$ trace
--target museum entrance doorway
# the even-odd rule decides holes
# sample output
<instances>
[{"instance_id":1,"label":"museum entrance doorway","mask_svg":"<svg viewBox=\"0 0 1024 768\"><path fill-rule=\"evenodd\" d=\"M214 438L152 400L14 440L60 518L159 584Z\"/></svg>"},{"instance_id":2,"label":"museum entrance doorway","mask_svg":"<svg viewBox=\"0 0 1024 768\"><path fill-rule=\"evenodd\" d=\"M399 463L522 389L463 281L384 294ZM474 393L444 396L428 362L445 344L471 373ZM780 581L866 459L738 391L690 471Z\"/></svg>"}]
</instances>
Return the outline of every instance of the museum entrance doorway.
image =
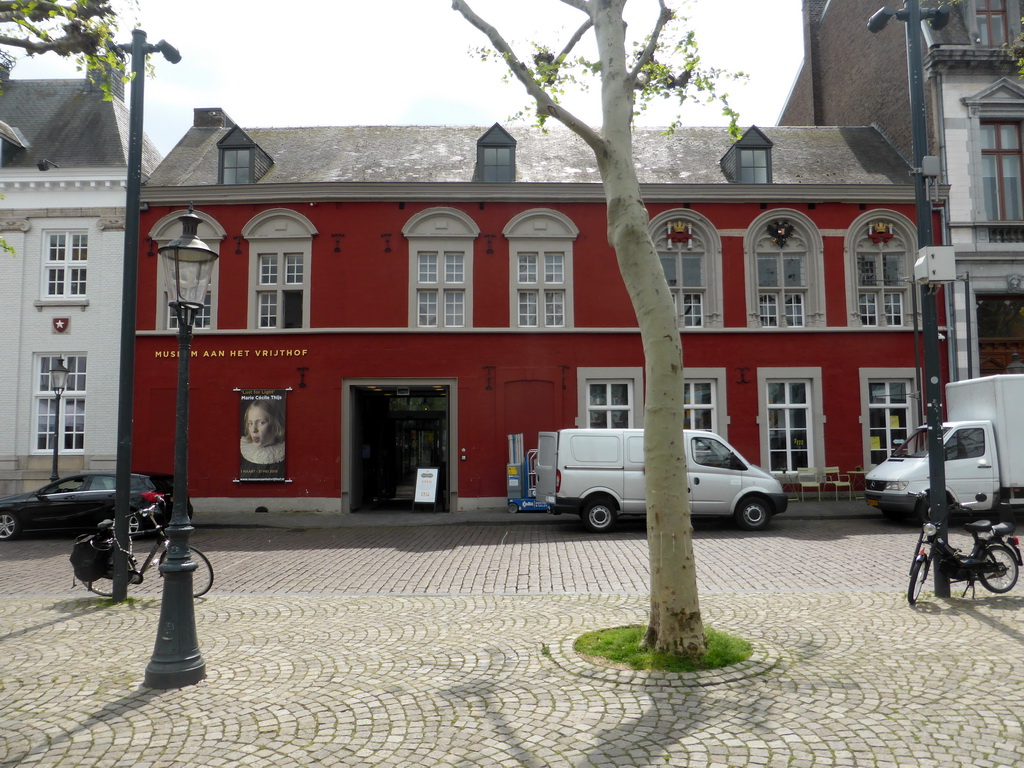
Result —
<instances>
[{"instance_id":1,"label":"museum entrance doorway","mask_svg":"<svg viewBox=\"0 0 1024 768\"><path fill-rule=\"evenodd\" d=\"M437 510L446 510L449 486L450 424L450 385L441 383L397 384L383 382L359 384L350 386L351 428L349 487L350 511L384 510L409 511L413 508L413 495L418 469L438 468Z\"/></svg>"}]
</instances>

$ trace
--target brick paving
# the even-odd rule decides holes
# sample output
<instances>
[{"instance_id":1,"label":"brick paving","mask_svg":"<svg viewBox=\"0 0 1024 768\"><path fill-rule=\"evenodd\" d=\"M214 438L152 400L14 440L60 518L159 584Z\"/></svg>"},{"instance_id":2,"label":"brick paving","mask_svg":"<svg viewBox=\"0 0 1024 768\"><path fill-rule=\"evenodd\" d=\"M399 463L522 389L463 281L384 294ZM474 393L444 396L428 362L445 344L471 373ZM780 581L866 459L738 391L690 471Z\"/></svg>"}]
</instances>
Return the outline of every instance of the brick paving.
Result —
<instances>
[{"instance_id":1,"label":"brick paving","mask_svg":"<svg viewBox=\"0 0 1024 768\"><path fill-rule=\"evenodd\" d=\"M1010 767L1024 761L1024 591L947 600L927 596L914 610L905 605L905 578L915 530L878 520L779 520L769 532L747 535L722 524L698 523L696 541L705 622L750 638L755 657L736 671L685 676L628 672L590 665L572 652L571 641L584 630L645 621L647 553L641 525L602 538L584 534L572 523L367 528L198 530L192 540L212 557L218 577L211 595L196 601L197 628L209 679L181 690L155 691L141 687L160 616L157 573L125 605L111 606L71 585L67 538L38 537L0 546L0 766L192 767L197 766L449 766L456 767L669 766L712 768L740 766Z\"/></svg>"}]
</instances>

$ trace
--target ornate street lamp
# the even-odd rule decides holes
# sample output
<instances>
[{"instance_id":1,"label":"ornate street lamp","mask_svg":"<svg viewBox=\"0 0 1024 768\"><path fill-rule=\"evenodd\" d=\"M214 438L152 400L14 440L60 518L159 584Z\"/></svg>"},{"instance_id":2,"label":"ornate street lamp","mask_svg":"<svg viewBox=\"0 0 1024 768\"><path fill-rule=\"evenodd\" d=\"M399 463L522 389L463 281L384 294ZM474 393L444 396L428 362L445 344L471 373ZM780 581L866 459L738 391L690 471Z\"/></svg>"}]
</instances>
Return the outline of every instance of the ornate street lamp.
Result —
<instances>
[{"instance_id":1,"label":"ornate street lamp","mask_svg":"<svg viewBox=\"0 0 1024 768\"><path fill-rule=\"evenodd\" d=\"M63 357L59 357L56 365L52 366L49 373L51 388L55 396L53 439L53 457L50 481L55 482L59 480L58 465L60 430L60 410L61 398L65 390L69 371L65 366Z\"/></svg>"},{"instance_id":2,"label":"ornate street lamp","mask_svg":"<svg viewBox=\"0 0 1024 768\"><path fill-rule=\"evenodd\" d=\"M206 677L205 663L199 650L195 623L192 578L196 565L192 560L188 542L192 529L188 515L188 455L189 363L193 322L203 306L217 254L197 237L198 226L201 220L190 207L188 213L181 216L182 235L158 250L164 264L168 295L173 297L169 304L177 318L179 346L172 515L167 530L167 558L158 566L164 578L160 618L154 652L146 671L144 683L147 687L161 689L178 688L197 683Z\"/></svg>"}]
</instances>

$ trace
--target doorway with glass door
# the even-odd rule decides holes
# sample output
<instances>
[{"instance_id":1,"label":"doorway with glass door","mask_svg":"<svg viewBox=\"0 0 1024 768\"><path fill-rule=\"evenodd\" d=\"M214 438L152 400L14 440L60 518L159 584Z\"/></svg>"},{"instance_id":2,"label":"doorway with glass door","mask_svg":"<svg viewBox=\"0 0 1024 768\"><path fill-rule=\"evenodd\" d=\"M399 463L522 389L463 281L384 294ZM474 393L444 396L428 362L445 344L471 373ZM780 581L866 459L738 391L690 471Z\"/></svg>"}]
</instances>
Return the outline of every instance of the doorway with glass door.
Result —
<instances>
[{"instance_id":1,"label":"doorway with glass door","mask_svg":"<svg viewBox=\"0 0 1024 768\"><path fill-rule=\"evenodd\" d=\"M417 471L426 468L438 469L439 484L436 489L437 509L444 510L448 487L449 387L444 385L408 386L400 385L367 384L352 388L352 411L351 416L354 446L352 454L350 503L353 511L379 510L408 511L412 510Z\"/></svg>"}]
</instances>

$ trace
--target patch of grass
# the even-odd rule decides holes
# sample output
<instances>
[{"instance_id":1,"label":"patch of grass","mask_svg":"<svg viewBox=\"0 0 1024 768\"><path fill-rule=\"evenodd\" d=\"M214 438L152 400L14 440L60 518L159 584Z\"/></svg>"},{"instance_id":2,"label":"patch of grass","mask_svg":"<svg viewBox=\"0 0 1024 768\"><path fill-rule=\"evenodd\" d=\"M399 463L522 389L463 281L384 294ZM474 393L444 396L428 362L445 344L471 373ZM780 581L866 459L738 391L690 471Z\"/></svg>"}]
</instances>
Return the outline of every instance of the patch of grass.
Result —
<instances>
[{"instance_id":1,"label":"patch of grass","mask_svg":"<svg viewBox=\"0 0 1024 768\"><path fill-rule=\"evenodd\" d=\"M682 672L721 668L744 661L751 656L751 644L744 639L705 626L707 650L703 659L698 664L684 656L656 652L640 646L647 628L640 626L626 626L587 633L578 638L574 646L575 650L584 655L606 660L631 669Z\"/></svg>"}]
</instances>

